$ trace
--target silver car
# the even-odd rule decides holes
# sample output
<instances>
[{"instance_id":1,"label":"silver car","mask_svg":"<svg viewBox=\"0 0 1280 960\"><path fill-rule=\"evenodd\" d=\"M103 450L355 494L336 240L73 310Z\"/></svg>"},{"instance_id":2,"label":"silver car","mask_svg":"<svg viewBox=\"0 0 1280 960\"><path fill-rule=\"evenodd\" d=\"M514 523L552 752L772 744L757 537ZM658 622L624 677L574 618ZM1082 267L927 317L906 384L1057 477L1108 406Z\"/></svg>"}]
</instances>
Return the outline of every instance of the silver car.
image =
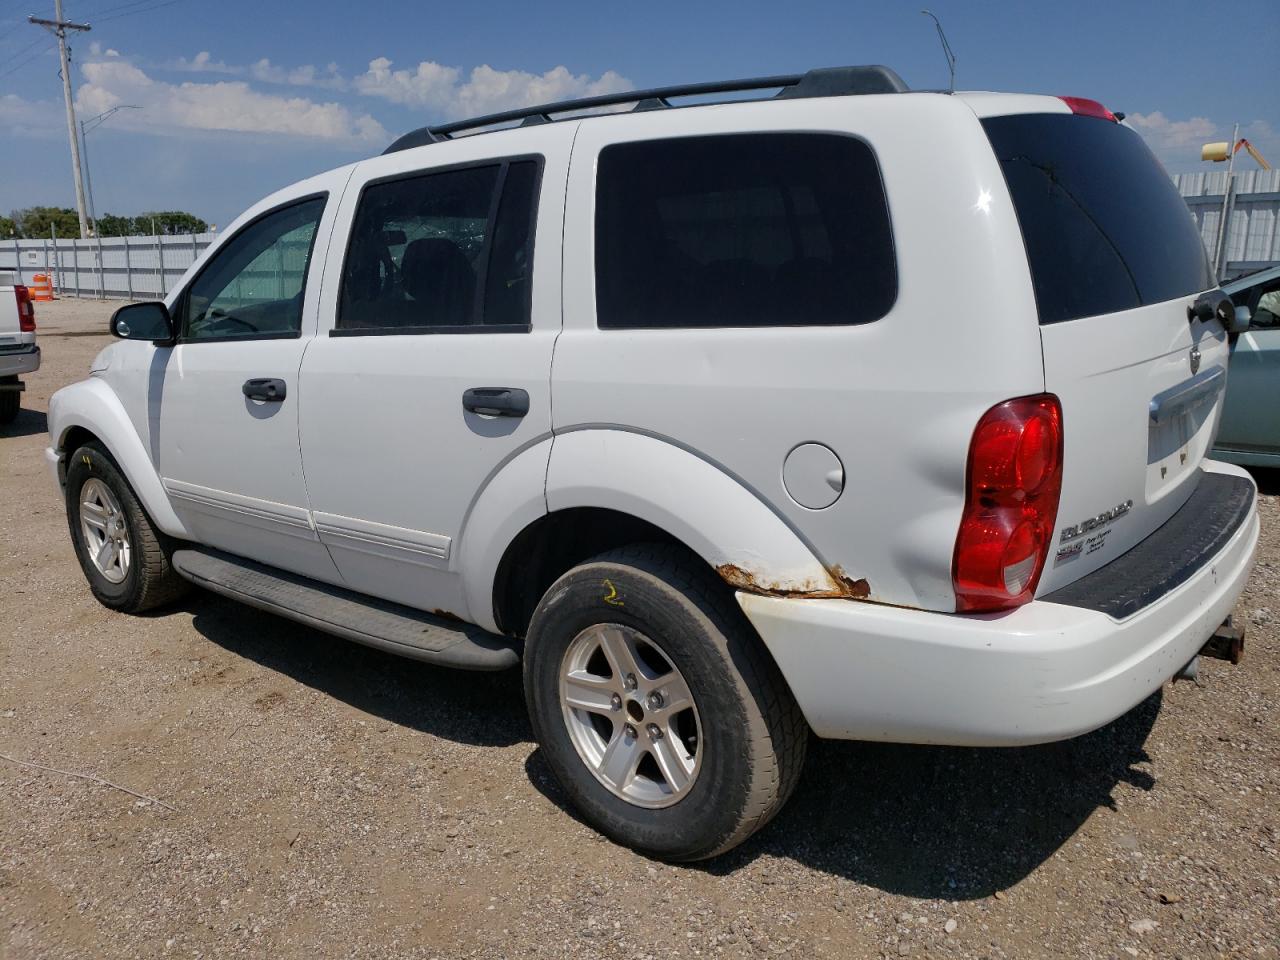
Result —
<instances>
[{"instance_id":1,"label":"silver car","mask_svg":"<svg viewBox=\"0 0 1280 960\"><path fill-rule=\"evenodd\" d=\"M1277 401L1277 388L1280 384L1280 265L1225 283L1222 288L1232 299L1237 308L1247 308L1250 313L1249 328L1233 343L1228 385L1221 425L1213 455L1218 459L1249 466L1280 466L1280 405Z\"/></svg>"}]
</instances>

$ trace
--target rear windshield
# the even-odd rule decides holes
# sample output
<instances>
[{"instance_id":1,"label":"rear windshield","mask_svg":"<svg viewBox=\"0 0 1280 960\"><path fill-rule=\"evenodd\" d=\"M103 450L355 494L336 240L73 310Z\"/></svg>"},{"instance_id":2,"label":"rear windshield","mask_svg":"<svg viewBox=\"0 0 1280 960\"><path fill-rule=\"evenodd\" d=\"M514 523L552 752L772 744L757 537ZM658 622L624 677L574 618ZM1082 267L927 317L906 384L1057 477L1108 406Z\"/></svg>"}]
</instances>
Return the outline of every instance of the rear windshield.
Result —
<instances>
[{"instance_id":1,"label":"rear windshield","mask_svg":"<svg viewBox=\"0 0 1280 960\"><path fill-rule=\"evenodd\" d=\"M1171 300L1208 289L1216 284L1199 234L1189 211L1169 177L1135 131L1112 122L1076 115L1031 114L989 118L981 121L1003 169L1021 227L1033 281L1040 322L1046 324L1109 313Z\"/></svg>"}]
</instances>

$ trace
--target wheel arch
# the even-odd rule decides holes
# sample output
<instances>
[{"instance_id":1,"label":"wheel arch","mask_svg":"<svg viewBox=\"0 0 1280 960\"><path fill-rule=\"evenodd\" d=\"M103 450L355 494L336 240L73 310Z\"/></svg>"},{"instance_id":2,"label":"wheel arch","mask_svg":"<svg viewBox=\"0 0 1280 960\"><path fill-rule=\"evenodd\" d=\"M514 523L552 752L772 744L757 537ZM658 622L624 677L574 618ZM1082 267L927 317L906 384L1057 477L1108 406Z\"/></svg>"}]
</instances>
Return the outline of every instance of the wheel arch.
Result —
<instances>
[{"instance_id":1,"label":"wheel arch","mask_svg":"<svg viewBox=\"0 0 1280 960\"><path fill-rule=\"evenodd\" d=\"M545 498L517 500L485 494L489 510L502 509L508 518L524 513L524 520L506 535L483 542L478 550L468 551L478 537L464 543L463 563L472 617L487 627L521 635L533 606L551 582L572 566L597 553L630 542L664 542L678 544L710 566L733 589L773 596L864 597L866 582L849 580L838 570L828 570L802 538L755 493L723 469L664 439L619 429L601 428L558 433L549 454L531 458L524 469L545 464ZM499 529L493 522L478 526L491 535ZM492 486L502 485L501 474Z\"/></svg>"},{"instance_id":2,"label":"wheel arch","mask_svg":"<svg viewBox=\"0 0 1280 960\"><path fill-rule=\"evenodd\" d=\"M153 461L116 394L100 379L93 378L70 385L55 393L50 402L49 421L52 445L64 464L59 474L65 478L65 461L84 442L97 441L105 448L121 471L156 527L166 534L181 539L189 539L190 535L173 510Z\"/></svg>"}]
</instances>

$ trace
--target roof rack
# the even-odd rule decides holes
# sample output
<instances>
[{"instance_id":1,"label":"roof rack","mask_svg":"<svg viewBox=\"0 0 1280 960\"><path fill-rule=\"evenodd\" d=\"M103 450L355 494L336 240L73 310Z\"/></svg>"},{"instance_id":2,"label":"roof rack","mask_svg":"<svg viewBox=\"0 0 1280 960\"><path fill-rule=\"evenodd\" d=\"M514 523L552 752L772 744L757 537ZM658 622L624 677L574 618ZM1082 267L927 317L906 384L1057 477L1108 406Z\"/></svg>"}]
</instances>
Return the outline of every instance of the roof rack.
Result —
<instances>
[{"instance_id":1,"label":"roof rack","mask_svg":"<svg viewBox=\"0 0 1280 960\"><path fill-rule=\"evenodd\" d=\"M717 81L638 90L556 102L514 110L433 126L424 126L399 137L382 153L386 154L451 139L455 134L519 120L522 126L554 122L551 115L630 103L634 103L633 111L672 108L671 98L709 95L781 88L774 97L780 99L895 93L907 92L909 88L892 69L879 65L813 69L803 74L770 76L728 81Z\"/></svg>"}]
</instances>

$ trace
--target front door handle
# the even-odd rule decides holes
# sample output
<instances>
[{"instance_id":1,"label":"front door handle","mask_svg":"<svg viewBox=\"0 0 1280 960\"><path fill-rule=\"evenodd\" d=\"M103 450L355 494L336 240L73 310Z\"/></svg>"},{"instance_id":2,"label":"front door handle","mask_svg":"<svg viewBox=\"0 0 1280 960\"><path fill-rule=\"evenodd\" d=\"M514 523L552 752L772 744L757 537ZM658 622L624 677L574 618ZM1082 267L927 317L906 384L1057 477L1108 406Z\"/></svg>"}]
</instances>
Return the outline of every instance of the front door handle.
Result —
<instances>
[{"instance_id":1,"label":"front door handle","mask_svg":"<svg viewBox=\"0 0 1280 960\"><path fill-rule=\"evenodd\" d=\"M530 402L527 391L517 388L470 388L463 392L463 407L468 411L489 416L523 417L529 412Z\"/></svg>"},{"instance_id":2,"label":"front door handle","mask_svg":"<svg viewBox=\"0 0 1280 960\"><path fill-rule=\"evenodd\" d=\"M243 395L250 399L271 402L282 402L286 396L286 385L284 380L275 378L256 378L245 381L242 387Z\"/></svg>"}]
</instances>

